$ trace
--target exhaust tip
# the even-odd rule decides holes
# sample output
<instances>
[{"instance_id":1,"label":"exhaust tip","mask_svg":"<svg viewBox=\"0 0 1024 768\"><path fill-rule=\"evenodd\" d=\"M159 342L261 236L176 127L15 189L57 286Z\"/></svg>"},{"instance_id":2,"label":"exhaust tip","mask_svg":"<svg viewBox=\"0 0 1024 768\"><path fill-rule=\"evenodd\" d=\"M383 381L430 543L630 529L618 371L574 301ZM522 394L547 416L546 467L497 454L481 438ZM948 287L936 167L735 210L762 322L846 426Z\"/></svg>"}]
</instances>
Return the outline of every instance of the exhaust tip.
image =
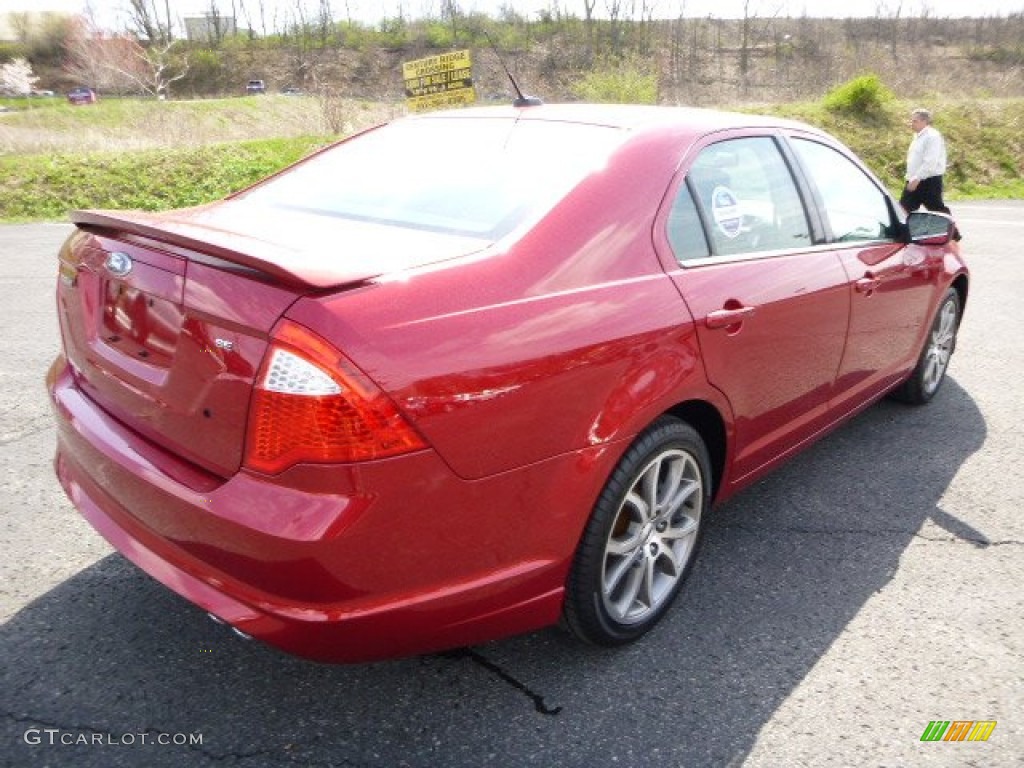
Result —
<instances>
[{"instance_id":1,"label":"exhaust tip","mask_svg":"<svg viewBox=\"0 0 1024 768\"><path fill-rule=\"evenodd\" d=\"M252 640L254 637L247 632L244 632L237 627L233 627L226 622L219 616L207 611L207 615L214 624L218 624L222 627L227 627L232 632L240 637L244 640Z\"/></svg>"},{"instance_id":2,"label":"exhaust tip","mask_svg":"<svg viewBox=\"0 0 1024 768\"><path fill-rule=\"evenodd\" d=\"M224 620L211 612L207 612L208 618L218 625L229 627L233 633L242 639L248 641L253 639L251 635L229 624Z\"/></svg>"}]
</instances>

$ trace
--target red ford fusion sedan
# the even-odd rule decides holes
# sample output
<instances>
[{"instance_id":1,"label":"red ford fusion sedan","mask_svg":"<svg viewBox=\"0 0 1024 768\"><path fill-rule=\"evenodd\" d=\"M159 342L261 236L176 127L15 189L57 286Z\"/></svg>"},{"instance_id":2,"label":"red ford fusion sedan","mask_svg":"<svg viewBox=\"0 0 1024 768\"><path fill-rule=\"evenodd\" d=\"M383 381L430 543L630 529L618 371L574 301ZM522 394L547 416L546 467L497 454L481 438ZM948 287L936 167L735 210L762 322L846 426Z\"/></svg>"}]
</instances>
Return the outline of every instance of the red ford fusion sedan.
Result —
<instances>
[{"instance_id":1,"label":"red ford fusion sedan","mask_svg":"<svg viewBox=\"0 0 1024 768\"><path fill-rule=\"evenodd\" d=\"M353 136L222 202L168 213L81 211L71 215L77 228L60 251L57 302L63 346L47 377L59 429L55 471L75 507L113 546L153 577L234 628L294 654L324 660L354 662L441 650L561 623L583 641L611 646L638 639L664 616L692 569L709 510L886 393L920 405L931 400L943 381L969 288L949 217L930 213L903 214L879 181L840 142L804 124L744 115L674 108L552 105L473 109L406 118Z\"/></svg>"}]
</instances>

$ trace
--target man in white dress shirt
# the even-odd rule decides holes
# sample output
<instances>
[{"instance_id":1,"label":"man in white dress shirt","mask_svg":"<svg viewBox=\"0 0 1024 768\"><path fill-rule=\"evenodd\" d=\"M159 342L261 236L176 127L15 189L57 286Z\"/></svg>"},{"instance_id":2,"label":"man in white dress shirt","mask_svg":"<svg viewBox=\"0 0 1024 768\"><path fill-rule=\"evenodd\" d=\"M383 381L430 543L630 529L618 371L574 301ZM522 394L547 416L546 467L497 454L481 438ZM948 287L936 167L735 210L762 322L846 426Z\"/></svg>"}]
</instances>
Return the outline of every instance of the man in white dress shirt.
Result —
<instances>
[{"instance_id":1,"label":"man in white dress shirt","mask_svg":"<svg viewBox=\"0 0 1024 768\"><path fill-rule=\"evenodd\" d=\"M909 213L923 207L928 210L951 214L943 199L943 175L946 171L947 161L945 142L940 132L931 125L932 120L931 113L925 109L917 108L911 114L910 124L915 134L908 150L907 160L906 183L900 199L901 206ZM954 239L959 240L960 236L958 231L954 228Z\"/></svg>"},{"instance_id":2,"label":"man in white dress shirt","mask_svg":"<svg viewBox=\"0 0 1024 768\"><path fill-rule=\"evenodd\" d=\"M929 210L950 213L943 201L943 175L946 171L947 159L945 143L941 134L931 124L931 113L925 109L915 109L911 114L910 124L915 134L908 151L907 158L906 184L899 203L909 212L916 210L922 206Z\"/></svg>"}]
</instances>

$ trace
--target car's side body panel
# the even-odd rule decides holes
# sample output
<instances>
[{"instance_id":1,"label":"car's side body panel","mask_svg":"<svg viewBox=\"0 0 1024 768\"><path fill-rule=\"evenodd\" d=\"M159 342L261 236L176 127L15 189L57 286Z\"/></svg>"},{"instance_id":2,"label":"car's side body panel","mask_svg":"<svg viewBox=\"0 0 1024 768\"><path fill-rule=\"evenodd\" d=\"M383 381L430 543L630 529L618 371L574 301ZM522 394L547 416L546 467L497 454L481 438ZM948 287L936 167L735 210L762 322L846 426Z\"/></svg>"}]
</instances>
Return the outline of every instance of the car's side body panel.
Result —
<instances>
[{"instance_id":1,"label":"car's side body panel","mask_svg":"<svg viewBox=\"0 0 1024 768\"><path fill-rule=\"evenodd\" d=\"M647 147L637 147L580 186L524 237L486 254L412 270L339 295L301 301L288 313L295 321L317 328L388 392L461 477L480 478L579 449L630 436L671 405L681 383L699 374L696 340L689 313L655 257L646 234L674 167ZM622 201L609 211L605 205L611 195Z\"/></svg>"},{"instance_id":2,"label":"car's side body panel","mask_svg":"<svg viewBox=\"0 0 1024 768\"><path fill-rule=\"evenodd\" d=\"M672 275L696 319L702 359L710 382L724 392L733 409L735 436L732 476L737 481L778 456L788 445L802 441L827 423L831 389L843 352L849 313L845 273L832 251L813 251L676 271ZM707 320L714 312L735 306L750 308L753 314L734 325L715 327Z\"/></svg>"},{"instance_id":3,"label":"car's side body panel","mask_svg":"<svg viewBox=\"0 0 1024 768\"><path fill-rule=\"evenodd\" d=\"M864 244L829 243L829 227L821 196L788 141L792 136L828 146L870 178L895 215L896 205L882 185L844 146L824 135L787 126L722 130L707 134L691 146L666 197L653 234L660 261L687 300L699 331L702 359L710 383L722 390L730 405L731 433L722 499L742 489L897 385L912 370L940 296L965 267L947 246L919 246L894 239ZM703 149L721 142L748 137L773 137L786 157L817 244L813 248L712 258L681 265L667 236L672 202L685 183L690 165ZM708 316L719 311L746 309L751 313L735 325L708 327ZM865 276L872 287L865 291Z\"/></svg>"},{"instance_id":4,"label":"car's side body panel","mask_svg":"<svg viewBox=\"0 0 1024 768\"><path fill-rule=\"evenodd\" d=\"M884 245L844 248L836 250L850 278L851 313L849 334L833 397L835 407L843 411L846 406L884 393L913 367L920 351L924 333L930 322L930 308L937 304L941 284L949 286L949 277L941 274L942 248L911 245L899 247Z\"/></svg>"},{"instance_id":5,"label":"car's side body panel","mask_svg":"<svg viewBox=\"0 0 1024 768\"><path fill-rule=\"evenodd\" d=\"M808 246L757 253L716 256L681 265L666 234L673 200L685 194L691 166L704 150L728 146L732 140L768 139L777 152L781 136L777 130L749 128L715 132L694 143L683 159L658 218L653 238L664 268L668 271L695 319L700 343L701 359L710 383L721 391L730 404L733 436L730 442L729 487L740 488L747 477L774 462L792 447L812 438L830 421L829 400L844 348L849 318L848 278L839 259L829 247L814 244L808 233ZM802 192L798 209L789 214L804 219L804 232L817 231L817 212ZM797 174L790 179L794 190L804 190L804 180ZM740 313L735 323L719 320L723 313ZM713 220L704 221L706 228L717 226Z\"/></svg>"}]
</instances>

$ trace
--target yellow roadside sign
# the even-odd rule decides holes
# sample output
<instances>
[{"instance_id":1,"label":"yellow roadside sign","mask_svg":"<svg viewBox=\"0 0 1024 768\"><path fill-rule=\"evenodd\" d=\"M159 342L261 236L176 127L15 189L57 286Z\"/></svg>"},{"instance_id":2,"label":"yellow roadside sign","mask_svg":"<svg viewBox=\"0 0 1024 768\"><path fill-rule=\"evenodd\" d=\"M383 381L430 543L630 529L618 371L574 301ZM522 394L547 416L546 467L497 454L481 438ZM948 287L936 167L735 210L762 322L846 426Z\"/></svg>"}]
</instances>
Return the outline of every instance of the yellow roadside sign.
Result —
<instances>
[{"instance_id":1,"label":"yellow roadside sign","mask_svg":"<svg viewBox=\"0 0 1024 768\"><path fill-rule=\"evenodd\" d=\"M403 63L403 76L408 107L412 111L420 111L475 103L476 98L471 69L471 56L469 50L460 50Z\"/></svg>"}]
</instances>

